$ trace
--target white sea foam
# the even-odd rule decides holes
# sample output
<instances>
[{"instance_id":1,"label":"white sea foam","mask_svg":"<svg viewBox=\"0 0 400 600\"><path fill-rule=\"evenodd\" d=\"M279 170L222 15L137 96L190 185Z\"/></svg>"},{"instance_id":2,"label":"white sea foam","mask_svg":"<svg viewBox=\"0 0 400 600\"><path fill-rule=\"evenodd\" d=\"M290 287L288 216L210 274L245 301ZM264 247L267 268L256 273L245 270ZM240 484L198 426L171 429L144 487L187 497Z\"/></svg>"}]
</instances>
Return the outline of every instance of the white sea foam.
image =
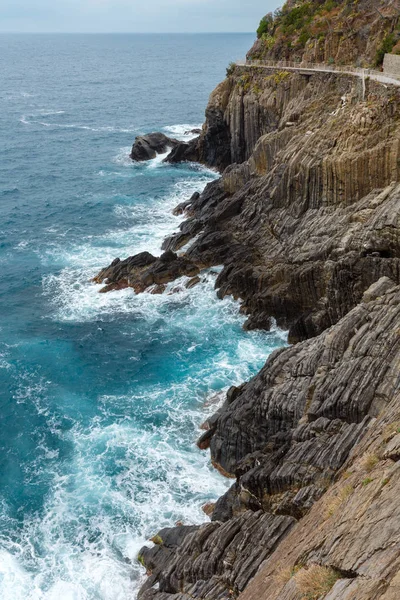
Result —
<instances>
[{"instance_id":1,"label":"white sea foam","mask_svg":"<svg viewBox=\"0 0 400 600\"><path fill-rule=\"evenodd\" d=\"M224 397L221 391L248 379L270 350L268 334L258 331L240 335L240 324L245 320L239 313L239 304L230 297L218 302L214 288L218 267L203 272L201 284L191 289L186 289L187 278L172 282L163 295L136 294L130 289L104 294L98 294L100 286L90 283L90 278L118 255L122 258L146 249L159 255L163 239L177 229L181 218L173 215L172 210L177 204L203 188L216 174L203 169L190 178L179 181L162 197L142 202L117 203L112 210L126 223L125 229L111 230L99 236L88 236L75 246L56 240L40 257L45 265L62 264L61 271L43 278L43 290L52 310L47 318L64 323L87 323L112 319L119 314L129 314L126 323L144 322L146 331L154 330L163 340L183 339L182 347L175 351L176 361L185 360L188 353L197 367L170 385L132 383L131 392L123 395L105 394L98 397L96 414L84 425L78 419L72 429L63 430L59 415L53 412L45 379L32 381L29 374L21 375L15 401L33 406L54 436L59 436L71 449L68 459L60 460L57 452L43 436L38 443L35 470L45 472L52 482L42 514L26 516L20 539L6 542L0 562L0 598L6 600L133 600L145 575L136 560L139 549L160 527L173 525L177 520L190 524L206 521L201 505L222 495L231 482L222 478L211 466L208 453L201 453L194 444L199 425ZM129 149L124 148L114 160L122 173L146 173L153 178L164 167L161 156L145 165L136 166L127 158ZM76 407L84 412L86 399L73 397L68 391L56 406ZM137 331L126 326L123 335L136 340ZM215 353L206 353L217 338ZM130 360L139 360L133 350Z\"/></svg>"},{"instance_id":2,"label":"white sea foam","mask_svg":"<svg viewBox=\"0 0 400 600\"><path fill-rule=\"evenodd\" d=\"M131 147L127 146L129 147L121 147L117 155L113 158L113 162L116 164L131 168L137 166L139 167L144 165L140 164L135 165L135 164L132 160L129 155L131 151Z\"/></svg>"},{"instance_id":3,"label":"white sea foam","mask_svg":"<svg viewBox=\"0 0 400 600\"><path fill-rule=\"evenodd\" d=\"M171 150L172 149L168 149L165 153L157 153L157 155L154 159L150 160L147 164L148 168L156 168L163 165L163 160L167 157Z\"/></svg>"},{"instance_id":4,"label":"white sea foam","mask_svg":"<svg viewBox=\"0 0 400 600\"><path fill-rule=\"evenodd\" d=\"M195 138L200 134L197 133L191 133L193 130L202 128L202 124L195 124L197 125L189 124L180 124L164 127L166 134L179 140L184 141L188 141Z\"/></svg>"},{"instance_id":5,"label":"white sea foam","mask_svg":"<svg viewBox=\"0 0 400 600\"><path fill-rule=\"evenodd\" d=\"M162 385L155 385L141 394L136 392L122 396L103 396L98 399L99 413L84 429L78 422L70 431L63 432L44 391L40 386L26 386L27 380L21 382L21 388L25 386L25 397L48 421L50 429L63 437L74 448L71 460L58 462L54 451L46 447L44 439L38 446L37 470L43 469L45 460L47 476L52 478L52 486L41 515L26 515L20 537L4 539L0 557L0 597L4 600L119 600L134 599L144 575L136 560L139 549L158 527L169 526L179 519L190 525L207 520L200 505L223 494L229 484L211 468L207 454L197 450L192 441L198 424L206 415L199 402L198 408L187 408L187 398L193 396L195 380L189 378L168 390ZM158 412L163 416L161 425L156 428L142 425L142 418ZM214 369L210 368L197 376L211 385ZM7 507L3 506L1 512L2 522L9 520ZM8 526L18 531L9 521Z\"/></svg>"},{"instance_id":6,"label":"white sea foam","mask_svg":"<svg viewBox=\"0 0 400 600\"><path fill-rule=\"evenodd\" d=\"M208 172L200 173L195 178L179 181L167 195L150 204L116 205L114 209L130 226L123 230L112 230L101 236L90 236L80 245L70 247L56 243L52 246L48 246L41 258L45 264L60 263L65 265L59 274L50 274L43 279L43 288L46 295L51 298L56 308L55 319L70 321L91 320L114 313L142 312L150 311L150 306L161 301L160 297L149 295L136 297L131 289L103 294L98 293L99 287L89 281L102 268L110 263L117 256L123 258L147 250L156 256L160 254L163 240L177 229L182 218L172 215L172 209L183 200L191 196L196 190L200 190L211 178Z\"/></svg>"}]
</instances>

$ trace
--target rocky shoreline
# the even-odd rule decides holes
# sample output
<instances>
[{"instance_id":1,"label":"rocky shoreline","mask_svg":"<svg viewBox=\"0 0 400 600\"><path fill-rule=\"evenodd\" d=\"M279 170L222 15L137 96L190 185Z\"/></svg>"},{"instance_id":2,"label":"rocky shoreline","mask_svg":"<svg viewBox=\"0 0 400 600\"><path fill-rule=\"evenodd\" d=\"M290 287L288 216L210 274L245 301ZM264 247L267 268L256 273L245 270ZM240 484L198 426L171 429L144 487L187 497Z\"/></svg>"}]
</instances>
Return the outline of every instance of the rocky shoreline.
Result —
<instances>
[{"instance_id":1,"label":"rocky shoreline","mask_svg":"<svg viewBox=\"0 0 400 600\"><path fill-rule=\"evenodd\" d=\"M367 81L365 97L359 80L346 75L308 75L235 67L211 95L202 133L189 143L161 139L155 133L137 141L131 155L137 159L171 147L167 162L196 161L219 170L222 176L175 210L185 216L179 231L164 242L162 255L158 258L146 253L115 261L96 276L95 282L104 284L103 292L131 286L135 292L163 293L166 284L184 275L195 286L202 269L223 264L216 285L220 299L228 294L241 299L247 328L270 328L272 318L289 331L290 347L275 351L257 377L237 388L231 388L222 407L209 421L197 445L210 452L214 466L234 481L231 489L214 506L210 523L162 530L153 539L155 546L142 548L139 558L150 574L139 595L140 600L187 600L192 599L295 600L301 598L392 600L400 597L400 535L395 525L400 447L399 367L400 363L400 153L400 89ZM332 585L317 596L303 590L301 581L314 570L331 577Z\"/></svg>"}]
</instances>

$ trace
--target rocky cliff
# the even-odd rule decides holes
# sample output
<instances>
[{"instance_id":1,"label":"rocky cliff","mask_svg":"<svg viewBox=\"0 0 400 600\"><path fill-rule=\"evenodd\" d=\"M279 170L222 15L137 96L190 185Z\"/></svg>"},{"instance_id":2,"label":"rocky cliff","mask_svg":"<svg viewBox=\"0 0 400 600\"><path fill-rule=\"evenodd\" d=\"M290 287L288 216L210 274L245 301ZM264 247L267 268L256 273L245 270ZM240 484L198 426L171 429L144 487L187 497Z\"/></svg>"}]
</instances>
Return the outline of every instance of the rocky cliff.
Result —
<instances>
[{"instance_id":1,"label":"rocky cliff","mask_svg":"<svg viewBox=\"0 0 400 600\"><path fill-rule=\"evenodd\" d=\"M364 67L381 65L385 52L399 53L400 49L400 11L396 0L328 0L296 1L289 0L281 9L267 15L261 20L258 32L258 39L248 54L248 58L266 58L276 60L289 60L315 62L322 62L341 65L351 65Z\"/></svg>"},{"instance_id":2,"label":"rocky cliff","mask_svg":"<svg viewBox=\"0 0 400 600\"><path fill-rule=\"evenodd\" d=\"M178 526L155 535L153 547L143 547L139 557L149 576L139 595L140 600L181 600L198 599L285 600L325 598L329 600L393 600L400 597L400 542L397 529L400 444L399 364L400 358L400 185L399 180L400 88L367 81L365 94L359 79L339 74L296 74L278 70L231 67L226 80L212 93L201 135L189 144L175 144L167 161L196 160L219 169L222 177L175 209L185 216L179 231L164 242L164 253L158 258L146 253L114 262L98 274L95 281L106 283L103 291L131 286L137 294L147 290L162 292L166 283L184 275L193 286L201 270L212 265L224 265L216 283L219 297L229 294L241 299L248 328L269 328L272 318L289 331L290 347L274 353L256 378L228 392L225 403L207 423L197 445L210 453L214 466L233 480L231 489L213 507L210 523L199 526ZM376 23L367 17L369 4L360 0L366 21ZM289 3L285 10L299 7Z\"/></svg>"}]
</instances>

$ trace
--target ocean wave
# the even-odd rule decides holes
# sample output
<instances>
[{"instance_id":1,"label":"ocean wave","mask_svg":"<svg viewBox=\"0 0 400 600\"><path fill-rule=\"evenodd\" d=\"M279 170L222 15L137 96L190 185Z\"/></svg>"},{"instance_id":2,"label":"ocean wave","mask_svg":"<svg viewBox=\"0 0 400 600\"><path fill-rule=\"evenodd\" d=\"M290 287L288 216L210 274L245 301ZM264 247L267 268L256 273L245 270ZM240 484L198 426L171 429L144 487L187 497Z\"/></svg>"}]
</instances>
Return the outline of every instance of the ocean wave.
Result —
<instances>
[{"instance_id":1,"label":"ocean wave","mask_svg":"<svg viewBox=\"0 0 400 600\"><path fill-rule=\"evenodd\" d=\"M142 302L150 307L160 301L160 297L149 295L136 297L131 289L103 294L98 293L100 287L90 282L91 278L103 267L110 263L117 256L124 258L135 253L147 250L157 256L161 253L161 245L165 238L177 229L183 217L173 215L173 208L183 200L188 198L196 191L201 191L204 187L216 175L203 171L188 179L183 179L174 184L166 195L150 202L146 200L132 205L118 204L114 207L115 213L129 225L123 229L111 230L101 236L90 236L80 244L71 247L56 241L42 252L41 261L48 266L55 262L64 266L59 273L47 275L43 280L43 291L55 309L52 318L63 321L88 321L99 318L106 318L113 314L143 312Z\"/></svg>"},{"instance_id":2,"label":"ocean wave","mask_svg":"<svg viewBox=\"0 0 400 600\"><path fill-rule=\"evenodd\" d=\"M207 519L200 507L202 502L213 500L227 489L227 483L211 468L208 458L193 448L191 437L200 415L198 411L169 407L168 424L156 430L147 429L120 418L118 412L132 413L132 406L145 408L150 399L154 407L166 397L159 388L142 398L127 396L105 396L100 399L105 421L97 419L87 429L75 428L67 435L74 451L72 459L62 470L55 461L50 469L53 485L41 516L26 516L22 534L19 539L5 545L0 557L0 592L2 600L21 598L25 600L69 600L85 599L120 600L133 599L143 577L142 571L136 560L137 554L144 541L154 534L154 524L169 525L179 519L189 524L202 522ZM114 475L110 478L110 462L116 458ZM184 388L174 393L188 393ZM114 423L107 425L111 417Z\"/></svg>"},{"instance_id":3,"label":"ocean wave","mask_svg":"<svg viewBox=\"0 0 400 600\"><path fill-rule=\"evenodd\" d=\"M221 391L248 378L276 344L276 340L265 332L240 333L238 325L238 303L229 298L216 303L213 286L215 275L209 272L200 286L189 291L184 287L185 279L173 284L181 289L177 296L136 296L141 304L142 315L157 323L158 336L164 340L173 338L185 331L187 343L176 355L176 362L183 365L185 376L167 385L163 383L133 382L130 393L100 395L96 401L96 412L85 424L78 420L67 430L61 426L60 408L71 414L85 410L86 397L64 397L53 406L47 389L50 383L29 373L16 373L19 379L18 401L35 407L39 415L46 419L47 426L69 449L68 455L60 462L57 450L47 444L44 437L38 444L35 462L30 465L33 473L45 472L51 483L41 514L25 514L23 529L14 523L6 506L0 507L3 534L0 561L0 597L5 600L20 598L27 600L119 600L134 599L143 579L143 573L136 559L139 549L158 529L180 521L186 524L200 524L208 519L200 508L204 503L214 501L227 490L231 482L223 478L211 466L208 453L201 453L193 442L199 434L198 425L215 411L224 396ZM164 302L171 303L168 310L160 310ZM202 354L216 343L214 351Z\"/></svg>"},{"instance_id":4,"label":"ocean wave","mask_svg":"<svg viewBox=\"0 0 400 600\"><path fill-rule=\"evenodd\" d=\"M51 128L72 129L88 131L99 133L133 133L137 130L132 127L110 126L93 126L77 123L59 123L40 120L44 118L42 117L61 115L66 113L62 110L51 110L43 109L31 114L21 116L19 120L22 123L26 125L39 125L43 127Z\"/></svg>"},{"instance_id":5,"label":"ocean wave","mask_svg":"<svg viewBox=\"0 0 400 600\"><path fill-rule=\"evenodd\" d=\"M4 189L0 190L0 195L2 196L6 196L10 195L19 194L20 192L19 188L17 187L11 187L13 188Z\"/></svg>"},{"instance_id":6,"label":"ocean wave","mask_svg":"<svg viewBox=\"0 0 400 600\"><path fill-rule=\"evenodd\" d=\"M168 135L182 141L189 141L194 138L198 137L199 133L191 133L192 130L198 129L202 129L202 124L195 124L197 125L189 124L179 124L177 125L167 126L163 128L164 132Z\"/></svg>"}]
</instances>

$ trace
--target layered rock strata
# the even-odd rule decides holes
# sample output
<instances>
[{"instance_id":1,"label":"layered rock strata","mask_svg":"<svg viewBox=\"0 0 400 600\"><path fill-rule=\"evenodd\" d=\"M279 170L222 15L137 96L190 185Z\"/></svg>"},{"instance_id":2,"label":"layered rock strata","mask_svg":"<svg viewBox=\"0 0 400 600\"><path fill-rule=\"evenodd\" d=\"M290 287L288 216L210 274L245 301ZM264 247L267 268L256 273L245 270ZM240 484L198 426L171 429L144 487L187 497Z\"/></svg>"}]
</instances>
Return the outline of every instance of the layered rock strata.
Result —
<instances>
[{"instance_id":1,"label":"layered rock strata","mask_svg":"<svg viewBox=\"0 0 400 600\"><path fill-rule=\"evenodd\" d=\"M182 526L158 532L154 547L141 549L140 558L150 575L139 595L140 600L219 600L239 597L247 600L315 598L368 600L397 598L400 552L396 529L400 417L398 413L400 343L399 328L400 293L399 184L400 90L367 81L365 97L359 79L338 75L301 75L278 71L236 68L211 96L206 123L199 137L188 144L176 144L168 160L195 160L222 170L222 177L175 209L184 218L179 231L165 241L161 258L145 253L115 262L98 274L95 281L105 283L104 291L130 286L138 292L164 285L178 276L197 277L203 268L218 264L224 267L217 280L218 296L232 295L242 300L242 311L248 315L247 328L270 327L272 317L288 331L293 346L275 352L258 375L249 382L229 390L224 406L209 420L198 444L204 450L210 449L213 465L234 481L228 493L216 502L211 522L200 526ZM307 588L314 572L320 592Z\"/></svg>"},{"instance_id":2,"label":"layered rock strata","mask_svg":"<svg viewBox=\"0 0 400 600\"><path fill-rule=\"evenodd\" d=\"M314 563L332 566L345 581L337 585L339 599L341 589L355 589L351 579L359 577L374 579L377 589L383 589L375 572L368 570L379 555L380 572L395 574L391 564L395 556L400 562L400 549L392 547L397 538L391 524L397 514L397 496L392 489L385 504L376 507L376 514L356 511L371 511L370 504L376 503L386 483L398 484L397 462L400 458L398 435L400 410L398 405L400 353L400 287L384 277L366 292L363 301L336 325L316 338L277 352L270 357L261 373L239 389L231 389L226 403L211 422L211 452L215 465L237 475L233 487L215 506L212 523L196 527L180 527L159 532L156 547L141 550L141 558L151 574L139 597L144 599L237 598L263 562L267 563L243 598L298 598L298 591L291 575L285 585L277 578L278 568L290 566L291 573ZM349 497L354 493L353 512L364 520L358 541L350 542L359 535L357 522L350 528L341 508L348 496L342 490L346 485ZM362 530L377 523L393 510L391 521L365 545ZM342 474L338 485L307 515L310 509L329 487L340 469ZM336 512L344 542L340 549L337 545L338 534L333 524L333 516ZM261 577L268 578L268 587L259 587ZM373 485L363 498L362 489L374 481ZM271 595L270 580L274 580L275 595ZM287 584L288 595L279 595ZM323 523L323 533L315 526ZM382 443L382 430L388 438ZM292 542L281 542L286 535Z\"/></svg>"},{"instance_id":3,"label":"layered rock strata","mask_svg":"<svg viewBox=\"0 0 400 600\"><path fill-rule=\"evenodd\" d=\"M318 334L335 323L360 301L363 293L373 282L385 275L398 281L400 248L398 235L399 193L396 182L399 175L400 93L398 88L367 82L367 94L363 102L360 79L345 76L316 74L312 76L260 70L237 69L211 98L207 113L209 117L202 135L192 142L203 149L213 140L215 154L226 162L238 160L225 169L221 178L177 209L187 215L178 233L164 243L164 248L177 252L190 241L194 240L185 257L200 268L223 263L224 268L217 282L220 297L230 294L243 299L242 311L249 315L247 328L266 327L273 316L281 327L288 328L290 341L295 342ZM221 145L221 130L229 143ZM215 120L220 124L213 139Z\"/></svg>"}]
</instances>

